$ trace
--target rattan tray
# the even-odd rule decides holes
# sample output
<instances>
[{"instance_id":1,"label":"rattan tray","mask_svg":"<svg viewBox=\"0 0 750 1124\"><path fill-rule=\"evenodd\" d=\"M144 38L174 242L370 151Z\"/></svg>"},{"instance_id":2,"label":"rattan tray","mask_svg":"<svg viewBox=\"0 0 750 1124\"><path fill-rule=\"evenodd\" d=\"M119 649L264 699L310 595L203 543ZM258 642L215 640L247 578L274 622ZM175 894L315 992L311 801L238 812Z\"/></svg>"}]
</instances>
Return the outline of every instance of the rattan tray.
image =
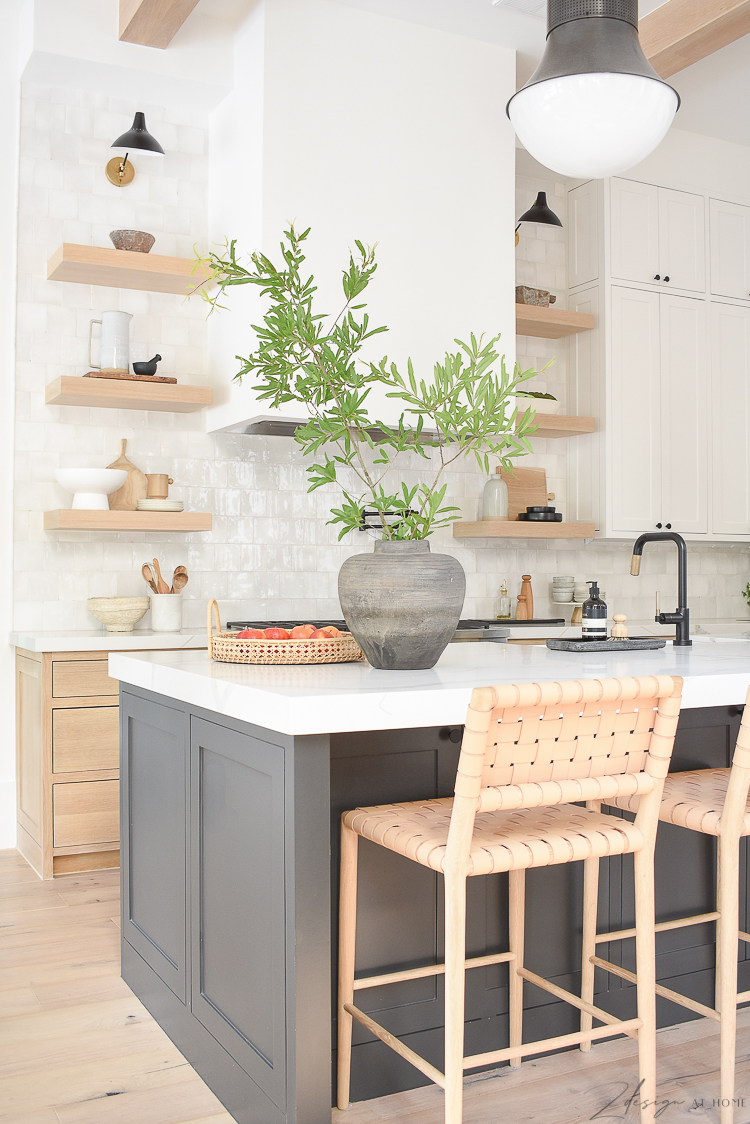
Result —
<instances>
[{"instance_id":1,"label":"rattan tray","mask_svg":"<svg viewBox=\"0 0 750 1124\"><path fill-rule=\"evenodd\" d=\"M208 652L211 658L219 662L273 665L327 664L358 661L364 659L362 651L350 633L343 633L338 637L327 639L303 640L237 639L237 631L222 631L218 604L215 599L208 603L207 618ZM214 633L214 621L218 629Z\"/></svg>"}]
</instances>

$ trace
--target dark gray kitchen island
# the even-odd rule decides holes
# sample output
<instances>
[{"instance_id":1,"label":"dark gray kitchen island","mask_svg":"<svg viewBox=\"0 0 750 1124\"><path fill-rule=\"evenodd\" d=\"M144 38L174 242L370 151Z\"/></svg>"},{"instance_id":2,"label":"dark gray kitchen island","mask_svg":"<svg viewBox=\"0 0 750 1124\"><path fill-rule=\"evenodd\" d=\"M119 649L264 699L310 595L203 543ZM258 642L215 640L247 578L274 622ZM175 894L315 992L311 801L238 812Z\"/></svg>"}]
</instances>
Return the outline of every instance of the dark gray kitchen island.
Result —
<instances>
[{"instance_id":1,"label":"dark gray kitchen island","mask_svg":"<svg viewBox=\"0 0 750 1124\"><path fill-rule=\"evenodd\" d=\"M451 794L463 721L471 687L482 683L676 673L686 682L672 769L728 765L750 676L750 648L739 642L589 659L532 646L452 645L432 672L387 673L361 665L273 668L215 664L203 652L112 655L109 672L121 680L122 900L122 976L240 1124L331 1124L335 997L338 819L345 808ZM362 842L357 966L360 974L427 963L441 958L442 892L440 876L381 848ZM578 989L582 870L572 864L529 871L527 907L527 964L567 989ZM659 919L714 909L714 839L661 824L657 850L657 907ZM358 993L360 1005L439 1067L442 1062L442 984L435 976ZM667 984L707 1004L712 1001L713 924L661 934L656 971ZM466 1032L468 1053L507 1045L507 967L472 970L467 977ZM420 1074L359 1027L353 1054L353 1100L367 1099L424 1083ZM505 876L469 880L468 954L479 955L507 948ZM627 857L603 861L599 927L615 930L633 923L632 888ZM574 1031L576 1016L570 1007L527 984L525 1032L530 1039ZM596 1003L621 1018L634 1011L634 990L625 980L599 975ZM683 1021L690 1013L660 999L660 1026ZM630 968L628 943L610 946L604 955ZM740 964L740 988L750 988L750 960ZM747 894L742 894L741 927L748 929Z\"/></svg>"}]
</instances>

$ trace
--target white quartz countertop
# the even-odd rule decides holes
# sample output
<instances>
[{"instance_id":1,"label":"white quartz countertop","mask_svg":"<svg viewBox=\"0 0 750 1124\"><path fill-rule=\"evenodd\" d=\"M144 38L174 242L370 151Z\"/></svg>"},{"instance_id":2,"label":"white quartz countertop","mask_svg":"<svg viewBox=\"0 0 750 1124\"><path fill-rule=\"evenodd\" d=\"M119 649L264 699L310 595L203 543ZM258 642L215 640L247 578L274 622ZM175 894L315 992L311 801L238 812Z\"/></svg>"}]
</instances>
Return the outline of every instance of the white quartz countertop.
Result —
<instances>
[{"instance_id":1,"label":"white quartz countertop","mask_svg":"<svg viewBox=\"0 0 750 1124\"><path fill-rule=\"evenodd\" d=\"M678 648L669 643L663 649L592 655L553 651L542 645L509 645L487 642L449 645L433 670L398 672L377 670L364 663L312 666L257 666L213 662L206 652L113 653L109 658L109 674L120 681L223 715L288 734L309 734L463 724L472 687L492 684L580 678L626 677L670 673L684 677L683 706L689 708L743 704L750 684L750 640L698 635L692 647Z\"/></svg>"},{"instance_id":2,"label":"white quartz countertop","mask_svg":"<svg viewBox=\"0 0 750 1124\"><path fill-rule=\"evenodd\" d=\"M186 629L173 633L155 632L145 629L124 633L110 633L103 629L53 632L19 631L10 633L9 644L30 651L39 652L122 651L207 648L206 633L204 629Z\"/></svg>"}]
</instances>

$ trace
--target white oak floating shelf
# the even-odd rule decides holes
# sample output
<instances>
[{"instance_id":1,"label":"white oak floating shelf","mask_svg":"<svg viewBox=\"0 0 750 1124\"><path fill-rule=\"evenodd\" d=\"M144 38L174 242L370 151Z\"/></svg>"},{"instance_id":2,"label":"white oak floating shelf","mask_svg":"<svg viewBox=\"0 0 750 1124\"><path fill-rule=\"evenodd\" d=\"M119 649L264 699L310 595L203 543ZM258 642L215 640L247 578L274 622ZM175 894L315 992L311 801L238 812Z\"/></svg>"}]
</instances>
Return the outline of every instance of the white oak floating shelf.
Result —
<instances>
[{"instance_id":1,"label":"white oak floating shelf","mask_svg":"<svg viewBox=\"0 0 750 1124\"><path fill-rule=\"evenodd\" d=\"M595 328L595 318L593 314L540 306L516 304L516 334L551 339L560 339Z\"/></svg>"},{"instance_id":2,"label":"white oak floating shelf","mask_svg":"<svg viewBox=\"0 0 750 1124\"><path fill-rule=\"evenodd\" d=\"M595 535L595 525L590 523L537 522L510 520L506 521L496 520L471 522L453 522L453 535L457 538L523 538L592 539Z\"/></svg>"},{"instance_id":3,"label":"white oak floating shelf","mask_svg":"<svg viewBox=\"0 0 750 1124\"><path fill-rule=\"evenodd\" d=\"M212 514L200 512L151 512L104 510L58 509L44 513L44 530L180 532L184 533L208 531L212 530Z\"/></svg>"},{"instance_id":4,"label":"white oak floating shelf","mask_svg":"<svg viewBox=\"0 0 750 1124\"><path fill-rule=\"evenodd\" d=\"M536 413L535 421L537 428L533 433L529 434L529 438L562 438L573 437L594 432L595 428L595 419L591 417L584 417ZM529 407L533 409L533 399L528 399Z\"/></svg>"},{"instance_id":5,"label":"white oak floating shelf","mask_svg":"<svg viewBox=\"0 0 750 1124\"><path fill-rule=\"evenodd\" d=\"M63 243L48 261L47 279L119 288L185 295L198 288L207 275L199 270L192 274L193 263L188 259L100 247Z\"/></svg>"},{"instance_id":6,"label":"white oak floating shelf","mask_svg":"<svg viewBox=\"0 0 750 1124\"><path fill-rule=\"evenodd\" d=\"M211 405L213 401L213 388L183 384L147 383L140 381L88 378L77 376L61 376L46 386L45 401L47 405L77 405L81 406L171 412L192 412Z\"/></svg>"}]
</instances>

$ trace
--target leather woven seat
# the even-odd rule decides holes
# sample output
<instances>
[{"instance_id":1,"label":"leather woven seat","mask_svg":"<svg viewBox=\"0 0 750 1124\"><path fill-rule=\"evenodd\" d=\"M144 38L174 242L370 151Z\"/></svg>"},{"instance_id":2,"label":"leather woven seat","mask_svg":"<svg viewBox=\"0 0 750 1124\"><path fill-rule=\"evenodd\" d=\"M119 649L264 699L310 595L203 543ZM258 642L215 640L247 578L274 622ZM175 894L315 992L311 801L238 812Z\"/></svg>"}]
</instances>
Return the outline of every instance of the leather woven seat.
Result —
<instances>
[{"instance_id":1,"label":"leather woven seat","mask_svg":"<svg viewBox=\"0 0 750 1124\"><path fill-rule=\"evenodd\" d=\"M643 846L643 835L631 822L565 803L558 806L478 813L475 818L467 875L472 876L543 866L637 851ZM453 799L447 798L418 804L392 805L353 810L344 815L343 823L359 835L439 872L443 872Z\"/></svg>"},{"instance_id":2,"label":"leather woven seat","mask_svg":"<svg viewBox=\"0 0 750 1124\"><path fill-rule=\"evenodd\" d=\"M660 820L706 834L719 835L719 824L726 799L731 769L706 769L669 774L665 780L663 797L659 814ZM639 797L636 795L607 799L605 803L637 813ZM741 836L750 834L750 800L749 796L740 831Z\"/></svg>"}]
</instances>

